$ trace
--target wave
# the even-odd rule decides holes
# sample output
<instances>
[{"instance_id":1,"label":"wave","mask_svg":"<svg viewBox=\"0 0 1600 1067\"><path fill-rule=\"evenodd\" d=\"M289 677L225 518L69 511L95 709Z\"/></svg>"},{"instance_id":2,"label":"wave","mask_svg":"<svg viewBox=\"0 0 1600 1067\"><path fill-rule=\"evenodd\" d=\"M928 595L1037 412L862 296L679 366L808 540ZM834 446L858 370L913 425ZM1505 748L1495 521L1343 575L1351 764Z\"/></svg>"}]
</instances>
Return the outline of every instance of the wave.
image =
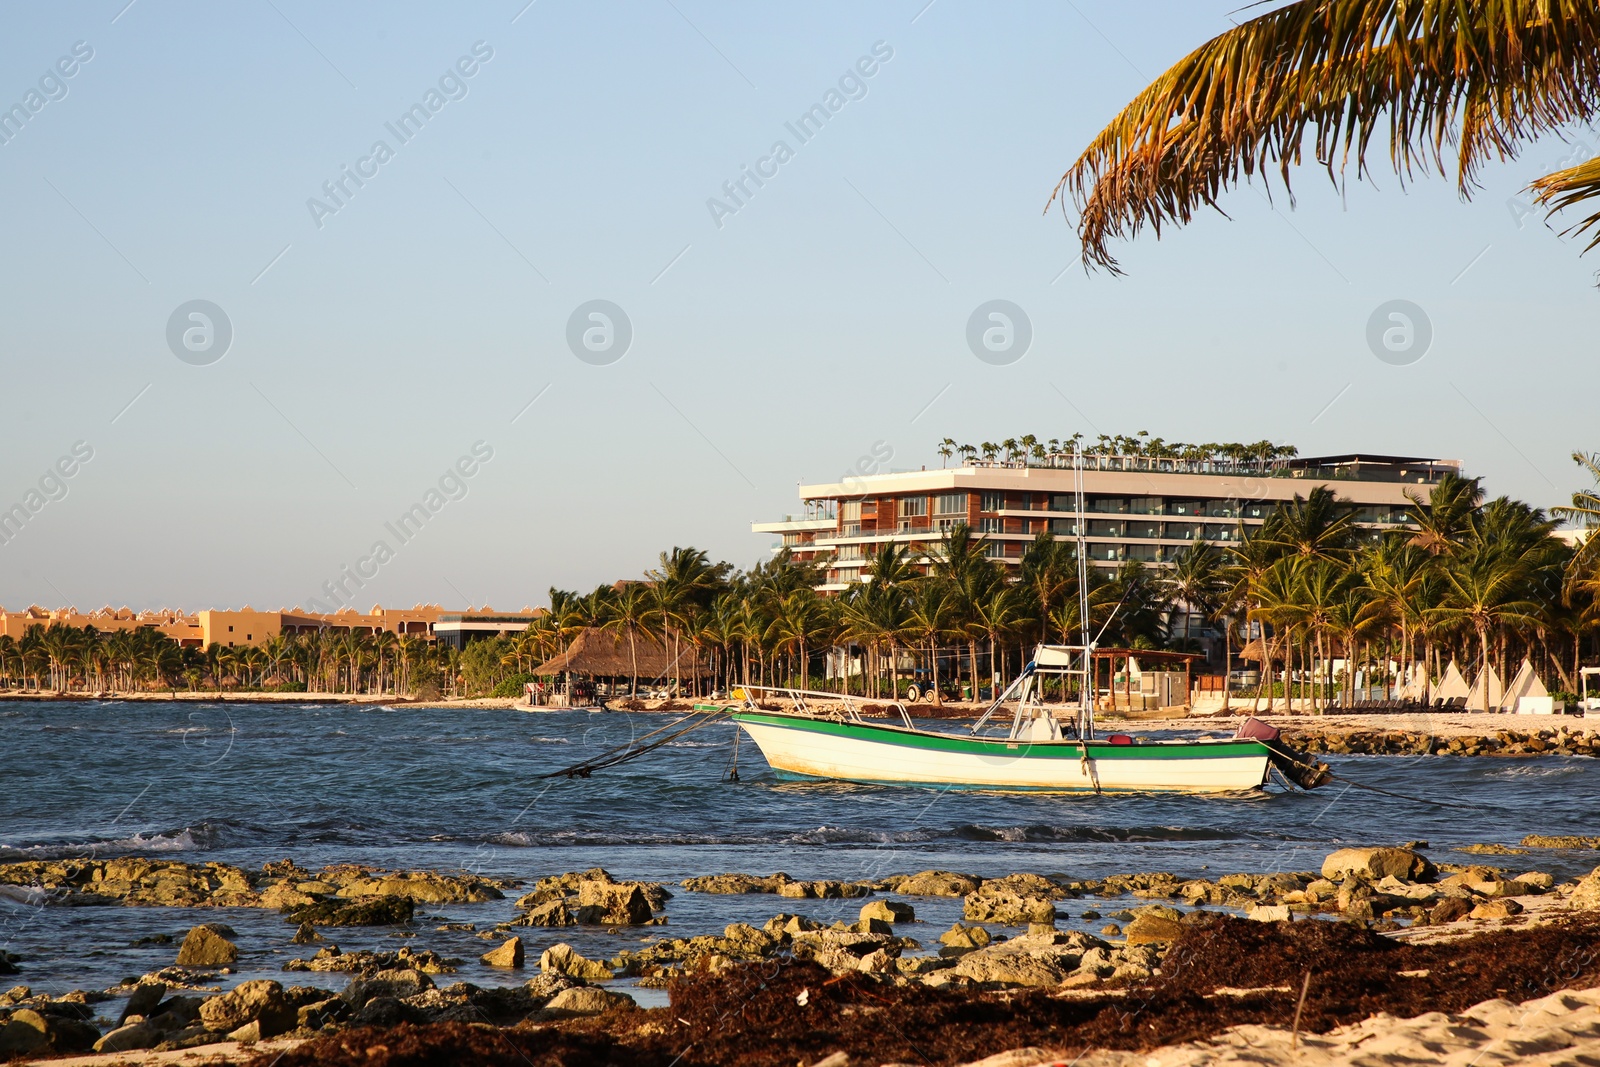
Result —
<instances>
[{"instance_id":1,"label":"wave","mask_svg":"<svg viewBox=\"0 0 1600 1067\"><path fill-rule=\"evenodd\" d=\"M62 841L15 845L0 845L0 861L47 860L77 858L104 858L133 854L208 851L223 847L223 828L218 824L203 822L196 825L151 832L138 832L122 837L89 837L76 841Z\"/></svg>"}]
</instances>

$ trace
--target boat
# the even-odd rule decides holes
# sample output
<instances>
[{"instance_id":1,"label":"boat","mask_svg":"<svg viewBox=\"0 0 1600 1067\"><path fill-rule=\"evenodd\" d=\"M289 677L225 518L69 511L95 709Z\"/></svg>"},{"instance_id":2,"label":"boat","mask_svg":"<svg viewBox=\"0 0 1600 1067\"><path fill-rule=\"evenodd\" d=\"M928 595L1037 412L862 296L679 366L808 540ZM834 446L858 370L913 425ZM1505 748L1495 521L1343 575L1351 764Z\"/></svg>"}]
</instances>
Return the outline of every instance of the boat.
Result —
<instances>
[{"instance_id":1,"label":"boat","mask_svg":"<svg viewBox=\"0 0 1600 1067\"><path fill-rule=\"evenodd\" d=\"M1322 784L1326 771L1284 745L1270 725L1249 718L1234 737L1143 741L1122 733L1096 736L1088 693L1076 708L1044 702L1042 681L1049 676L1085 678L1089 659L1082 646L1040 645L1022 673L965 732L919 728L904 705L824 692L748 685L735 692L742 702L723 709L757 746L780 777L961 789L1077 794L1132 793L1230 793L1261 789L1275 770L1302 788ZM989 725L1009 703L1014 703L1008 730ZM887 722L867 714L887 710Z\"/></svg>"}]
</instances>

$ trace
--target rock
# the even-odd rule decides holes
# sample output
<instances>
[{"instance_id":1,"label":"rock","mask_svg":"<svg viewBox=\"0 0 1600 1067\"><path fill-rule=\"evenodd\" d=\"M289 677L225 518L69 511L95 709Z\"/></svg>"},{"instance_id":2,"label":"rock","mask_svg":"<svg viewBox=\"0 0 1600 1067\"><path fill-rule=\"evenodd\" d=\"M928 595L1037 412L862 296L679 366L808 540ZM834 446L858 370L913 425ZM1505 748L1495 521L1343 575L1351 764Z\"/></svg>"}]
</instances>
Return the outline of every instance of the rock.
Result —
<instances>
[{"instance_id":1,"label":"rock","mask_svg":"<svg viewBox=\"0 0 1600 1067\"><path fill-rule=\"evenodd\" d=\"M407 1021L410 1014L406 1005L399 999L389 996L375 996L359 1008L351 1021L355 1026L391 1027Z\"/></svg>"},{"instance_id":2,"label":"rock","mask_svg":"<svg viewBox=\"0 0 1600 1067\"><path fill-rule=\"evenodd\" d=\"M1523 838L1521 843L1524 847L1535 848L1566 849L1600 849L1600 836L1545 835L1533 834Z\"/></svg>"},{"instance_id":3,"label":"rock","mask_svg":"<svg viewBox=\"0 0 1600 1067\"><path fill-rule=\"evenodd\" d=\"M237 962L239 955L238 947L230 939L237 936L231 928L220 924L204 924L192 928L187 934L176 959L176 965L186 967L219 967Z\"/></svg>"},{"instance_id":4,"label":"rock","mask_svg":"<svg viewBox=\"0 0 1600 1067\"><path fill-rule=\"evenodd\" d=\"M323 941L323 937L317 933L312 925L308 923L301 923L291 940L292 944L308 944Z\"/></svg>"},{"instance_id":5,"label":"rock","mask_svg":"<svg viewBox=\"0 0 1600 1067\"><path fill-rule=\"evenodd\" d=\"M980 984L988 985L1045 987L1058 985L1077 969L1086 950L1092 947L1103 947L1105 943L1084 934L1065 934L1027 935L996 943L963 955L958 960L952 973Z\"/></svg>"},{"instance_id":6,"label":"rock","mask_svg":"<svg viewBox=\"0 0 1600 1067\"><path fill-rule=\"evenodd\" d=\"M780 872L766 877L735 873L689 878L681 884L690 891L723 895L758 893L777 894L783 885L788 884L791 880L787 874Z\"/></svg>"},{"instance_id":7,"label":"rock","mask_svg":"<svg viewBox=\"0 0 1600 1067\"><path fill-rule=\"evenodd\" d=\"M1121 927L1114 923L1108 923L1101 929L1101 933L1108 937L1120 937L1123 931Z\"/></svg>"},{"instance_id":8,"label":"rock","mask_svg":"<svg viewBox=\"0 0 1600 1067\"><path fill-rule=\"evenodd\" d=\"M31 1009L24 1008L13 1012L4 1028L0 1030L0 1055L11 1055L31 1053L47 1049L50 1045L50 1024L43 1015Z\"/></svg>"},{"instance_id":9,"label":"rock","mask_svg":"<svg viewBox=\"0 0 1600 1067\"><path fill-rule=\"evenodd\" d=\"M504 968L522 968L524 964L524 950L520 937L511 937L496 949L484 954L480 958L483 963L489 966Z\"/></svg>"},{"instance_id":10,"label":"rock","mask_svg":"<svg viewBox=\"0 0 1600 1067\"><path fill-rule=\"evenodd\" d=\"M891 876L883 881L891 891L904 895L959 897L972 893L980 887L981 880L973 876L949 871L929 870L910 875Z\"/></svg>"},{"instance_id":11,"label":"rock","mask_svg":"<svg viewBox=\"0 0 1600 1067\"><path fill-rule=\"evenodd\" d=\"M561 927L578 925L580 920L568 906L564 899L556 899L539 904L512 921L511 925L543 927ZM598 916L586 918L593 922L599 922Z\"/></svg>"},{"instance_id":12,"label":"rock","mask_svg":"<svg viewBox=\"0 0 1600 1067\"><path fill-rule=\"evenodd\" d=\"M586 981L607 980L613 977L611 969L601 961L588 959L582 956L568 944L559 943L545 950L540 956L539 967L544 974L557 974Z\"/></svg>"},{"instance_id":13,"label":"rock","mask_svg":"<svg viewBox=\"0 0 1600 1067\"><path fill-rule=\"evenodd\" d=\"M385 896L404 897L419 902L431 904L483 902L502 898L503 894L494 882L471 875L445 875L433 872L412 872L388 874L374 871L375 877L359 877L345 883L336 894L343 898L359 898Z\"/></svg>"},{"instance_id":14,"label":"rock","mask_svg":"<svg viewBox=\"0 0 1600 1067\"><path fill-rule=\"evenodd\" d=\"M1292 917L1289 905L1278 905L1268 906L1258 905L1251 909L1247 917L1251 920L1265 922L1289 921Z\"/></svg>"},{"instance_id":15,"label":"rock","mask_svg":"<svg viewBox=\"0 0 1600 1067\"><path fill-rule=\"evenodd\" d=\"M47 1035L52 1050L57 1053L90 1052L101 1037L100 1031L93 1025L79 1018L46 1013Z\"/></svg>"},{"instance_id":16,"label":"rock","mask_svg":"<svg viewBox=\"0 0 1600 1067\"><path fill-rule=\"evenodd\" d=\"M424 973L409 968L396 968L379 971L370 976L352 981L341 996L358 1010L364 1008L374 999L387 998L398 1001L403 998L418 995L434 987L432 980Z\"/></svg>"},{"instance_id":17,"label":"rock","mask_svg":"<svg viewBox=\"0 0 1600 1067\"><path fill-rule=\"evenodd\" d=\"M1526 872L1515 877L1514 881L1518 882L1542 892L1550 890L1555 885L1555 880L1552 874L1544 872Z\"/></svg>"},{"instance_id":18,"label":"rock","mask_svg":"<svg viewBox=\"0 0 1600 1067\"><path fill-rule=\"evenodd\" d=\"M129 1016L149 1017L160 1004L166 993L167 987L163 982L147 982L136 985L119 1017L119 1026L123 1025Z\"/></svg>"},{"instance_id":19,"label":"rock","mask_svg":"<svg viewBox=\"0 0 1600 1067\"><path fill-rule=\"evenodd\" d=\"M915 912L913 907L908 904L879 899L869 902L861 908L859 915L860 919L877 919L890 924L915 921Z\"/></svg>"},{"instance_id":20,"label":"rock","mask_svg":"<svg viewBox=\"0 0 1600 1067\"><path fill-rule=\"evenodd\" d=\"M1482 902L1470 911L1470 917L1476 919L1506 919L1520 913L1525 909L1517 901L1507 898L1501 898Z\"/></svg>"},{"instance_id":21,"label":"rock","mask_svg":"<svg viewBox=\"0 0 1600 1067\"><path fill-rule=\"evenodd\" d=\"M629 1010L637 1007L636 1002L628 995L592 987L575 987L558 992L546 1005L544 1010L546 1014L555 1017L601 1014L613 1010Z\"/></svg>"},{"instance_id":22,"label":"rock","mask_svg":"<svg viewBox=\"0 0 1600 1067\"><path fill-rule=\"evenodd\" d=\"M297 1028L320 1029L329 1024L348 1018L351 1010L349 1001L341 997L329 997L329 998L301 1006L297 1010Z\"/></svg>"},{"instance_id":23,"label":"rock","mask_svg":"<svg viewBox=\"0 0 1600 1067\"><path fill-rule=\"evenodd\" d=\"M1033 922L1054 922L1055 913L1053 898L1041 896L1024 895L996 882L986 882L976 891L964 897L963 918L971 921L996 923L1011 926L1023 926Z\"/></svg>"},{"instance_id":24,"label":"rock","mask_svg":"<svg viewBox=\"0 0 1600 1067\"><path fill-rule=\"evenodd\" d=\"M1338 850L1326 857L1321 869L1322 877L1329 879L1337 879L1346 874L1354 874L1376 881L1390 876L1407 881L1430 881L1436 873L1434 865L1425 857L1414 851L1403 849L1381 848L1351 848Z\"/></svg>"},{"instance_id":25,"label":"rock","mask_svg":"<svg viewBox=\"0 0 1600 1067\"><path fill-rule=\"evenodd\" d=\"M1174 941L1181 937L1184 930L1183 923L1158 914L1144 913L1136 915L1126 926L1125 935L1128 945L1159 944Z\"/></svg>"},{"instance_id":26,"label":"rock","mask_svg":"<svg viewBox=\"0 0 1600 1067\"><path fill-rule=\"evenodd\" d=\"M579 907L598 909L600 923L620 925L639 925L648 924L652 917L651 905L644 892L644 887L638 883L610 883L592 880L579 883Z\"/></svg>"},{"instance_id":27,"label":"rock","mask_svg":"<svg viewBox=\"0 0 1600 1067\"><path fill-rule=\"evenodd\" d=\"M983 948L991 943L992 938L989 932L983 926L967 925L957 922L938 938L940 942L950 948L962 950L973 950Z\"/></svg>"},{"instance_id":28,"label":"rock","mask_svg":"<svg viewBox=\"0 0 1600 1067\"><path fill-rule=\"evenodd\" d=\"M1428 920L1431 925L1442 925L1454 922L1467 916L1472 911L1472 905L1463 899L1452 897L1443 900L1428 913Z\"/></svg>"},{"instance_id":29,"label":"rock","mask_svg":"<svg viewBox=\"0 0 1600 1067\"><path fill-rule=\"evenodd\" d=\"M146 1022L142 1021L129 1025L124 1025L109 1032L95 1042L92 1050L97 1053L113 1053L137 1050L151 1049L167 1039L168 1033Z\"/></svg>"},{"instance_id":30,"label":"rock","mask_svg":"<svg viewBox=\"0 0 1600 1067\"><path fill-rule=\"evenodd\" d=\"M269 1037L292 1029L296 1023L296 1012L286 1001L281 983L268 980L253 980L243 982L225 994L208 998L200 1004L200 1020L208 1031L229 1033L252 1021L260 1021L262 1034Z\"/></svg>"},{"instance_id":31,"label":"rock","mask_svg":"<svg viewBox=\"0 0 1600 1067\"><path fill-rule=\"evenodd\" d=\"M879 973L891 970L902 949L902 941L889 934L856 932L852 930L826 929L792 934L792 950L795 958L811 960L836 973L855 971Z\"/></svg>"},{"instance_id":32,"label":"rock","mask_svg":"<svg viewBox=\"0 0 1600 1067\"><path fill-rule=\"evenodd\" d=\"M1572 907L1583 909L1600 909L1600 866L1578 882L1568 901Z\"/></svg>"},{"instance_id":33,"label":"rock","mask_svg":"<svg viewBox=\"0 0 1600 1067\"><path fill-rule=\"evenodd\" d=\"M414 913L414 904L410 898L385 896L359 901L326 900L291 911L288 916L290 922L318 926L357 926L400 925L410 923Z\"/></svg>"}]
</instances>

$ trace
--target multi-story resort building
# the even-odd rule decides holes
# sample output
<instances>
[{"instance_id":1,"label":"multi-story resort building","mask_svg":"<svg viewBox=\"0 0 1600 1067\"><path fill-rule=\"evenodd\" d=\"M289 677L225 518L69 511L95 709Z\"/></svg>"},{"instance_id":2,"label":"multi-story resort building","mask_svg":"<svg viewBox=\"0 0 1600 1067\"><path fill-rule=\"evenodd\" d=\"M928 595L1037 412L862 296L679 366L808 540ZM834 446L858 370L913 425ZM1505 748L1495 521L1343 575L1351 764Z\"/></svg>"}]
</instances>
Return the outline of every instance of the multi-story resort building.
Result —
<instances>
[{"instance_id":1,"label":"multi-story resort building","mask_svg":"<svg viewBox=\"0 0 1600 1067\"><path fill-rule=\"evenodd\" d=\"M860 580L873 552L884 543L904 544L926 570L926 549L959 522L986 538L985 552L1016 568L1028 543L1045 530L1059 539L1075 539L1082 523L1091 562L1108 568L1130 559L1157 565L1171 560L1194 540L1225 544L1238 539L1240 528L1258 526L1277 505L1323 485L1355 508L1354 521L1375 533L1408 524L1414 496L1425 503L1442 475L1460 472L1460 461L1362 454L1285 459L1221 458L1188 459L1143 455L1089 455L1082 458L1083 512L1077 510L1077 471L1070 455L1008 461L972 459L955 468L849 476L838 482L800 486L804 517L752 524L752 532L779 535L798 561L827 562L823 592L837 592Z\"/></svg>"}]
</instances>

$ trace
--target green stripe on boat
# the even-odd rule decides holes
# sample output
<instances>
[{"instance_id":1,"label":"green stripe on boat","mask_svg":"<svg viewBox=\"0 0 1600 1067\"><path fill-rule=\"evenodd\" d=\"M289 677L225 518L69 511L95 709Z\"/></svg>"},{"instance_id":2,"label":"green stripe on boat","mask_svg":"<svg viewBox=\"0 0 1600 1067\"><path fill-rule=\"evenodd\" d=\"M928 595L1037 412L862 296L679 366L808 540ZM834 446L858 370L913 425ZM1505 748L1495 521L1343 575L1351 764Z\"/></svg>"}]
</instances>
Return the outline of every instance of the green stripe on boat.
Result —
<instances>
[{"instance_id":1,"label":"green stripe on boat","mask_svg":"<svg viewBox=\"0 0 1600 1067\"><path fill-rule=\"evenodd\" d=\"M1035 742L963 737L927 731L911 731L889 725L859 724L795 716L734 711L732 721L756 723L774 727L920 749L1017 757L1080 760L1085 744L1094 760L1149 759L1173 760L1260 756L1267 753L1266 745L1252 739L1190 740L1174 743L1114 744L1102 740L1088 741Z\"/></svg>"}]
</instances>

